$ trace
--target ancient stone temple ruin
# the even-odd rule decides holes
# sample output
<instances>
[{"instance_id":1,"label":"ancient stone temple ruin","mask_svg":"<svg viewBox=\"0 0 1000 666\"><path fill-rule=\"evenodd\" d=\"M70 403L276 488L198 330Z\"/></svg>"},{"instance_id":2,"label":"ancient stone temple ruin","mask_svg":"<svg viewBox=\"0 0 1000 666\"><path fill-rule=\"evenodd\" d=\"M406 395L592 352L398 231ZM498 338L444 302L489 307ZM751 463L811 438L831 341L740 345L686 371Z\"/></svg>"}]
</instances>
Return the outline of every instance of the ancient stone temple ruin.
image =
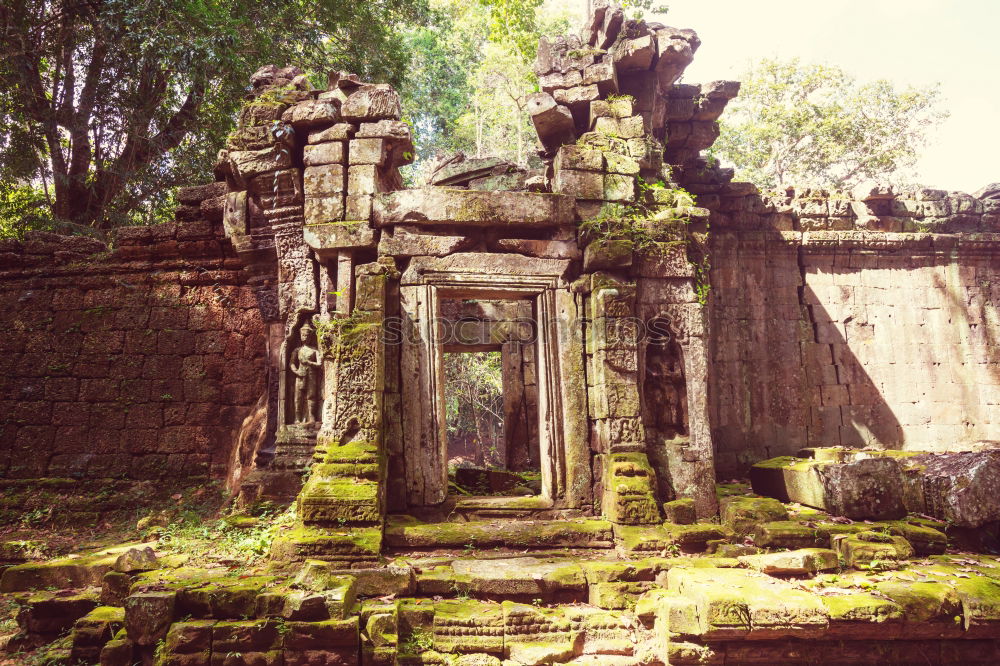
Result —
<instances>
[{"instance_id":1,"label":"ancient stone temple ruin","mask_svg":"<svg viewBox=\"0 0 1000 666\"><path fill-rule=\"evenodd\" d=\"M541 89L527 100L544 168L530 171L498 159L445 155L423 187L404 187L400 169L414 160L412 134L394 89L337 71L319 91L295 67L260 69L210 184L180 190L176 224L120 229L110 249L97 241L39 233L0 246L1 296L8 314L0 469L10 508L43 479L78 517L146 500L151 488L221 479L242 505L294 506L295 520L270 543L271 568L251 576L139 563L112 550L62 562L14 564L3 573L0 592L27 594L22 630L41 641L73 628L67 654L88 664L490 664L999 663L1000 659L1000 565L994 557L943 555L947 548L989 552L1000 512L1000 346L1000 187L974 195L869 184L846 193L812 189L762 193L705 156L739 82L677 83L701 43L694 32L626 18L620 7L599 1L582 34L540 42L536 67ZM493 468L452 464L447 358L466 354L496 354L503 372ZM65 602L39 591L49 587L102 590Z\"/></svg>"}]
</instances>

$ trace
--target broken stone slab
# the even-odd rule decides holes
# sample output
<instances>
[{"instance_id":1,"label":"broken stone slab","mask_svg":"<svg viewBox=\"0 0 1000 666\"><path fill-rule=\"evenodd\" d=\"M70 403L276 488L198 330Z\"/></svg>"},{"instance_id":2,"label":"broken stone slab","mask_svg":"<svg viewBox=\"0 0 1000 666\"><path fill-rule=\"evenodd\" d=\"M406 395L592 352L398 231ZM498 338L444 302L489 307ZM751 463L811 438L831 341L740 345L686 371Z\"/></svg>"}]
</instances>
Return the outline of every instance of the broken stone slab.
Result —
<instances>
[{"instance_id":1,"label":"broken stone slab","mask_svg":"<svg viewBox=\"0 0 1000 666\"><path fill-rule=\"evenodd\" d=\"M575 125L572 113L569 108L558 103L552 95L542 92L531 94L527 99L526 107L541 143L547 151L553 151L562 145L572 143L576 140Z\"/></svg>"},{"instance_id":2,"label":"broken stone slab","mask_svg":"<svg viewBox=\"0 0 1000 666\"><path fill-rule=\"evenodd\" d=\"M707 640L802 638L815 638L822 635L829 623L829 615L818 596L795 588L790 584L760 573L741 569L676 567L667 572L667 588L695 602L697 611L696 634Z\"/></svg>"},{"instance_id":3,"label":"broken stone slab","mask_svg":"<svg viewBox=\"0 0 1000 666\"><path fill-rule=\"evenodd\" d=\"M859 568L870 567L875 562L895 562L913 557L914 552L913 548L905 538L874 531L863 531L855 534L844 534L834 535L831 540L833 548L839 553L848 567Z\"/></svg>"},{"instance_id":4,"label":"broken stone slab","mask_svg":"<svg viewBox=\"0 0 1000 666\"><path fill-rule=\"evenodd\" d=\"M399 94L390 86L386 84L378 84L376 85L364 85L349 95L342 105L340 111L343 118L353 122L369 122L381 120L399 120L401 116L401 106Z\"/></svg>"},{"instance_id":5,"label":"broken stone slab","mask_svg":"<svg viewBox=\"0 0 1000 666\"><path fill-rule=\"evenodd\" d=\"M290 107L282 115L282 121L291 125L297 130L306 130L336 123L340 120L340 113L333 101L319 100L307 100Z\"/></svg>"},{"instance_id":6,"label":"broken stone slab","mask_svg":"<svg viewBox=\"0 0 1000 666\"><path fill-rule=\"evenodd\" d=\"M773 576L811 576L822 571L836 570L839 566L838 553L829 549L811 548L791 551L740 556L738 559L743 566Z\"/></svg>"},{"instance_id":7,"label":"broken stone slab","mask_svg":"<svg viewBox=\"0 0 1000 666\"><path fill-rule=\"evenodd\" d=\"M529 192L484 192L438 187L427 187L379 194L374 199L374 217L377 227L401 224L423 225L516 226L566 226L574 221L573 199L564 195Z\"/></svg>"},{"instance_id":8,"label":"broken stone slab","mask_svg":"<svg viewBox=\"0 0 1000 666\"><path fill-rule=\"evenodd\" d=\"M783 457L757 463L751 468L750 477L754 492L786 502L791 501L824 510L834 515L857 519L890 519L902 517L907 512L903 502L903 484L901 471L896 461L888 458L872 458L832 464L789 457Z\"/></svg>"},{"instance_id":9,"label":"broken stone slab","mask_svg":"<svg viewBox=\"0 0 1000 666\"><path fill-rule=\"evenodd\" d=\"M767 522L788 520L788 512L782 503L775 499L763 497L728 496L720 500L720 517L723 524L733 529L736 534L742 536L752 533L757 526Z\"/></svg>"},{"instance_id":10,"label":"broken stone slab","mask_svg":"<svg viewBox=\"0 0 1000 666\"><path fill-rule=\"evenodd\" d=\"M988 523L1000 520L1000 451L989 451L929 454L899 459L905 474L908 500L915 505L907 507L910 511L929 515L961 527L978 528Z\"/></svg>"}]
</instances>

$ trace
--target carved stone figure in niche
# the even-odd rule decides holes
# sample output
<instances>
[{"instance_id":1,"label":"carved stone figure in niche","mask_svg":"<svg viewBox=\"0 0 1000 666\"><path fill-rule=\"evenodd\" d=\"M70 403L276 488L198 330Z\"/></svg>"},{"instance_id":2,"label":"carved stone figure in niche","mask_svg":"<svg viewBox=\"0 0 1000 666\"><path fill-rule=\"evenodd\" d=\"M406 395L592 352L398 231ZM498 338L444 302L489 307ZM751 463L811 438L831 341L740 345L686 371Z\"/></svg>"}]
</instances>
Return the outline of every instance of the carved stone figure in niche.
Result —
<instances>
[{"instance_id":1,"label":"carved stone figure in niche","mask_svg":"<svg viewBox=\"0 0 1000 666\"><path fill-rule=\"evenodd\" d=\"M295 378L293 396L293 414L295 423L312 423L317 420L319 409L319 394L320 374L319 369L322 364L322 355L317 346L316 340L315 329L308 321L301 325L299 334L300 344L293 352L289 360L289 367Z\"/></svg>"},{"instance_id":2,"label":"carved stone figure in niche","mask_svg":"<svg viewBox=\"0 0 1000 666\"><path fill-rule=\"evenodd\" d=\"M646 347L644 391L650 426L661 432L668 439L688 435L688 426L686 384L683 366L683 353L675 337L667 324L662 320L654 320L651 336Z\"/></svg>"}]
</instances>

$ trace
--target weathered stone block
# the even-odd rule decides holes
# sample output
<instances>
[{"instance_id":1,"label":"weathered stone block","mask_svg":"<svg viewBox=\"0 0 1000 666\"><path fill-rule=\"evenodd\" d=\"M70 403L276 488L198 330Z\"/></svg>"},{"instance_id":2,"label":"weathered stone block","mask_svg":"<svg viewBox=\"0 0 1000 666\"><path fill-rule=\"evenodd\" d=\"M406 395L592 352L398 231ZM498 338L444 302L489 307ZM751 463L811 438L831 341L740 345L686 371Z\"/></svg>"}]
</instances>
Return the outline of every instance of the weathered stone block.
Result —
<instances>
[{"instance_id":1,"label":"weathered stone block","mask_svg":"<svg viewBox=\"0 0 1000 666\"><path fill-rule=\"evenodd\" d=\"M739 496L724 497L720 502L720 515L722 523L733 529L739 535L752 534L757 526L763 523L775 521L783 521L788 519L788 513L783 504L772 498L762 498Z\"/></svg>"},{"instance_id":2,"label":"weathered stone block","mask_svg":"<svg viewBox=\"0 0 1000 666\"><path fill-rule=\"evenodd\" d=\"M150 646L166 636L167 631L174 618L176 595L172 591L132 593L125 601L125 628L131 641L140 646Z\"/></svg>"},{"instance_id":3,"label":"weathered stone block","mask_svg":"<svg viewBox=\"0 0 1000 666\"><path fill-rule=\"evenodd\" d=\"M386 144L384 139L378 138L356 138L350 141L349 150L349 160L352 165L359 164L372 164L377 166L381 166L385 163L386 153Z\"/></svg>"},{"instance_id":4,"label":"weathered stone block","mask_svg":"<svg viewBox=\"0 0 1000 666\"><path fill-rule=\"evenodd\" d=\"M341 117L336 105L332 102L325 100L307 100L294 105L287 109L282 115L282 120L290 124L297 129L304 129L328 125L338 122Z\"/></svg>"},{"instance_id":5,"label":"weathered stone block","mask_svg":"<svg viewBox=\"0 0 1000 666\"><path fill-rule=\"evenodd\" d=\"M344 119L352 121L364 121L368 122L386 119L391 120L398 120L401 116L401 107L399 94L390 86L383 83L376 85L366 85L358 89L350 95L341 107L341 114Z\"/></svg>"},{"instance_id":6,"label":"weathered stone block","mask_svg":"<svg viewBox=\"0 0 1000 666\"><path fill-rule=\"evenodd\" d=\"M343 164L345 160L344 141L327 141L327 142L311 144L304 147L304 164L306 167L330 164Z\"/></svg>"},{"instance_id":7,"label":"weathered stone block","mask_svg":"<svg viewBox=\"0 0 1000 666\"><path fill-rule=\"evenodd\" d=\"M697 518L695 508L695 500L688 498L684 498L667 502L663 504L663 509L665 522L682 525L693 524Z\"/></svg>"},{"instance_id":8,"label":"weathered stone block","mask_svg":"<svg viewBox=\"0 0 1000 666\"><path fill-rule=\"evenodd\" d=\"M313 225L324 229L329 227L329 222L344 219L344 195L311 197L306 199L303 210L304 219L307 226Z\"/></svg>"},{"instance_id":9,"label":"weathered stone block","mask_svg":"<svg viewBox=\"0 0 1000 666\"><path fill-rule=\"evenodd\" d=\"M339 164L329 164L321 166L313 166L305 168L303 178L303 191L307 197L327 197L343 193L345 189L345 171L343 166Z\"/></svg>"},{"instance_id":10,"label":"weathered stone block","mask_svg":"<svg viewBox=\"0 0 1000 666\"><path fill-rule=\"evenodd\" d=\"M609 173L604 175L603 194L600 198L610 201L632 201L635 196L635 178L632 176Z\"/></svg>"},{"instance_id":11,"label":"weathered stone block","mask_svg":"<svg viewBox=\"0 0 1000 666\"><path fill-rule=\"evenodd\" d=\"M793 458L777 458L754 465L751 469L751 482L755 492L784 501L793 501L851 518L892 519L904 515L902 476L897 462L889 458L872 458L837 464L829 464Z\"/></svg>"},{"instance_id":12,"label":"weathered stone block","mask_svg":"<svg viewBox=\"0 0 1000 666\"><path fill-rule=\"evenodd\" d=\"M839 566L838 553L828 549L813 548L782 552L740 556L738 561L746 567L772 576L811 576L822 571L836 570Z\"/></svg>"},{"instance_id":13,"label":"weathered stone block","mask_svg":"<svg viewBox=\"0 0 1000 666\"><path fill-rule=\"evenodd\" d=\"M553 151L561 145L575 142L575 126L572 113L569 108L557 103L550 93L534 93L527 98L526 107L542 145L549 151Z\"/></svg>"}]
</instances>

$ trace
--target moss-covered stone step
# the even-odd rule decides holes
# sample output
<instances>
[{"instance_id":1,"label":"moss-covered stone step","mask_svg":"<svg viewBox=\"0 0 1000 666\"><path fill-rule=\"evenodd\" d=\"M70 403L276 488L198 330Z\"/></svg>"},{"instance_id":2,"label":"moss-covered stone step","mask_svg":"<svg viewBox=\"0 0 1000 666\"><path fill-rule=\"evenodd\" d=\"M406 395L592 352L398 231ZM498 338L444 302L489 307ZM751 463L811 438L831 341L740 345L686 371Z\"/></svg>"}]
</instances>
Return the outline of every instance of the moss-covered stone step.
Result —
<instances>
[{"instance_id":1,"label":"moss-covered stone step","mask_svg":"<svg viewBox=\"0 0 1000 666\"><path fill-rule=\"evenodd\" d=\"M613 545L612 524L604 520L578 519L555 521L482 521L458 523L447 522L425 523L410 516L394 515L388 517L385 530L385 544L392 548L428 549L439 548L487 548L498 547L523 550L559 547L580 548L609 548Z\"/></svg>"},{"instance_id":2,"label":"moss-covered stone step","mask_svg":"<svg viewBox=\"0 0 1000 666\"><path fill-rule=\"evenodd\" d=\"M99 663L101 652L104 647L124 625L125 614L124 608L104 606L98 606L74 623L71 635L71 659L82 663Z\"/></svg>"},{"instance_id":3,"label":"moss-covered stone step","mask_svg":"<svg viewBox=\"0 0 1000 666\"><path fill-rule=\"evenodd\" d=\"M45 644L68 632L79 619L94 610L98 605L99 592L92 588L87 590L39 591L19 595L15 598L19 606L16 620L26 645L37 646Z\"/></svg>"},{"instance_id":4,"label":"moss-covered stone step","mask_svg":"<svg viewBox=\"0 0 1000 666\"><path fill-rule=\"evenodd\" d=\"M614 525L614 532L619 550L630 556L654 553L665 553L684 552L689 553L706 552L709 542L728 538L732 534L729 530L719 525L708 523L698 523L689 525L681 525L665 524L653 526L638 526Z\"/></svg>"},{"instance_id":5,"label":"moss-covered stone step","mask_svg":"<svg viewBox=\"0 0 1000 666\"><path fill-rule=\"evenodd\" d=\"M348 567L357 562L374 562L378 560L382 549L383 532L381 527L363 527L345 526L329 527L300 525L279 534L272 543L270 554L272 560L283 562L317 559L342 563Z\"/></svg>"},{"instance_id":6,"label":"moss-covered stone step","mask_svg":"<svg viewBox=\"0 0 1000 666\"><path fill-rule=\"evenodd\" d=\"M4 571L0 583L0 592L11 592L51 588L79 588L91 586L101 586L104 574L111 570L119 556L132 548L144 548L150 545L133 543L120 545L83 555L59 558L43 562L30 562L9 567Z\"/></svg>"}]
</instances>

